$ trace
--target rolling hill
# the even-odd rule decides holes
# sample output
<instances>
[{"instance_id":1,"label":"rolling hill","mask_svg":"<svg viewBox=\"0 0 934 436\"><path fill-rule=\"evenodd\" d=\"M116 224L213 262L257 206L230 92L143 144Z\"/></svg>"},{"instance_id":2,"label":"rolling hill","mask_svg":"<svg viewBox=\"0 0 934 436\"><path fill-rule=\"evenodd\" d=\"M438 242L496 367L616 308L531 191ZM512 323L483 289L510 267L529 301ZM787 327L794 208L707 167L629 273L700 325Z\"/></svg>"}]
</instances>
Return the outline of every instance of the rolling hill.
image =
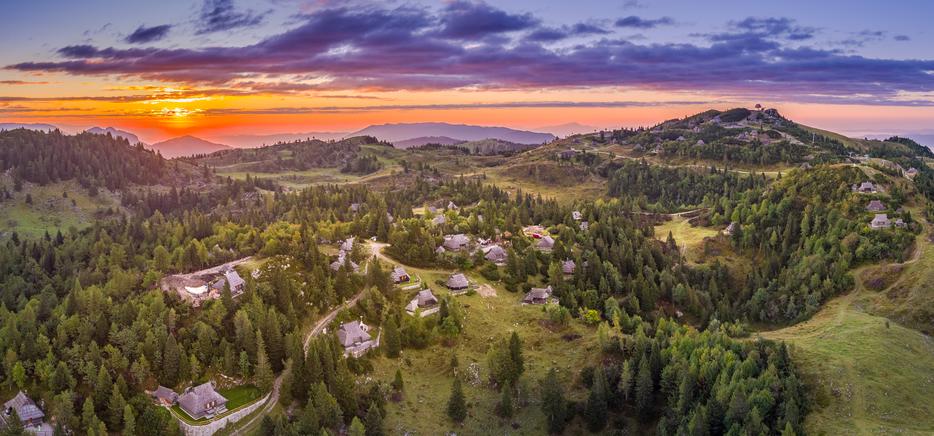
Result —
<instances>
[{"instance_id":1,"label":"rolling hill","mask_svg":"<svg viewBox=\"0 0 934 436\"><path fill-rule=\"evenodd\" d=\"M254 148L284 142L291 142L315 139L327 141L328 140L338 140L344 138L348 132L299 132L297 133L281 133L262 135L232 135L220 136L216 138L219 142L238 148Z\"/></svg>"},{"instance_id":2,"label":"rolling hill","mask_svg":"<svg viewBox=\"0 0 934 436\"><path fill-rule=\"evenodd\" d=\"M552 141L556 137L549 133L543 133L519 130L502 127L495 127L442 123L403 123L399 124L387 124L370 126L354 133L349 136L369 135L393 143L421 137L445 137L459 140L472 141L487 139L498 139L523 144L540 144Z\"/></svg>"},{"instance_id":3,"label":"rolling hill","mask_svg":"<svg viewBox=\"0 0 934 436\"><path fill-rule=\"evenodd\" d=\"M393 142L394 147L401 149L406 149L416 147L420 147L428 144L451 145L458 145L466 141L443 136L423 136L414 138Z\"/></svg>"},{"instance_id":4,"label":"rolling hill","mask_svg":"<svg viewBox=\"0 0 934 436\"><path fill-rule=\"evenodd\" d=\"M152 144L149 148L160 152L164 158L171 158L207 154L222 150L228 150L232 147L225 145L211 142L194 136L187 135Z\"/></svg>"}]
</instances>

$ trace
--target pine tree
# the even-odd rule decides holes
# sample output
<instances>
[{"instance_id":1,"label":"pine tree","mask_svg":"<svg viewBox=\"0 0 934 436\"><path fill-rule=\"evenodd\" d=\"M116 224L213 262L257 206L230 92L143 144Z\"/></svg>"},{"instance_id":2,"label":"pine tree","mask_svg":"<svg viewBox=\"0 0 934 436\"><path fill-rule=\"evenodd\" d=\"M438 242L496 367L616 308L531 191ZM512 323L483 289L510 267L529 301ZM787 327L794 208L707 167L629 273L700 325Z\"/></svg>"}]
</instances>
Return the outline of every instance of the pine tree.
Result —
<instances>
[{"instance_id":1,"label":"pine tree","mask_svg":"<svg viewBox=\"0 0 934 436\"><path fill-rule=\"evenodd\" d=\"M608 387L605 372L602 366L598 366L594 374L594 379L586 406L585 417L588 429L592 432L597 432L601 430L605 427L607 419L608 409L607 399L608 395Z\"/></svg>"},{"instance_id":2,"label":"pine tree","mask_svg":"<svg viewBox=\"0 0 934 436\"><path fill-rule=\"evenodd\" d=\"M108 402L108 406L107 410L108 414L108 428L112 431L117 431L120 427L124 413L124 409L127 404L116 383L113 385L112 391Z\"/></svg>"},{"instance_id":3,"label":"pine tree","mask_svg":"<svg viewBox=\"0 0 934 436\"><path fill-rule=\"evenodd\" d=\"M508 385L503 387L502 392L501 398L499 402L496 406L496 414L504 418L511 418L514 412L513 407L513 402L511 393L512 387Z\"/></svg>"},{"instance_id":4,"label":"pine tree","mask_svg":"<svg viewBox=\"0 0 934 436\"><path fill-rule=\"evenodd\" d=\"M563 432L566 425L567 406L562 387L558 379L556 370L552 367L543 383L542 394L542 408L547 420L549 433L558 434Z\"/></svg>"},{"instance_id":5,"label":"pine tree","mask_svg":"<svg viewBox=\"0 0 934 436\"><path fill-rule=\"evenodd\" d=\"M401 339L399 329L394 316L390 314L387 320L384 331L385 350L387 357L394 358L398 357L401 350Z\"/></svg>"},{"instance_id":6,"label":"pine tree","mask_svg":"<svg viewBox=\"0 0 934 436\"><path fill-rule=\"evenodd\" d=\"M366 436L366 430L363 424L359 419L359 418L355 416L352 421L349 427L347 435L350 436Z\"/></svg>"},{"instance_id":7,"label":"pine tree","mask_svg":"<svg viewBox=\"0 0 934 436\"><path fill-rule=\"evenodd\" d=\"M128 436L133 436L135 433L135 415L132 407L128 404L124 406L123 415L123 435Z\"/></svg>"},{"instance_id":8,"label":"pine tree","mask_svg":"<svg viewBox=\"0 0 934 436\"><path fill-rule=\"evenodd\" d=\"M513 366L515 373L515 382L521 376L525 369L524 362L524 357L522 351L522 344L517 332L513 331L509 343L509 353L512 360Z\"/></svg>"},{"instance_id":9,"label":"pine tree","mask_svg":"<svg viewBox=\"0 0 934 436\"><path fill-rule=\"evenodd\" d=\"M255 378L257 385L263 392L267 392L271 390L274 380L274 375L266 354L266 349L261 332L257 331L257 361L255 369Z\"/></svg>"},{"instance_id":10,"label":"pine tree","mask_svg":"<svg viewBox=\"0 0 934 436\"><path fill-rule=\"evenodd\" d=\"M402 392L404 389L404 384L402 374L400 369L397 369L392 384L393 389L398 392Z\"/></svg>"},{"instance_id":11,"label":"pine tree","mask_svg":"<svg viewBox=\"0 0 934 436\"><path fill-rule=\"evenodd\" d=\"M447 404L447 411L449 418L458 423L463 422L467 415L466 402L460 380L455 378L452 389L451 395Z\"/></svg>"},{"instance_id":12,"label":"pine tree","mask_svg":"<svg viewBox=\"0 0 934 436\"><path fill-rule=\"evenodd\" d=\"M343 413L335 398L329 393L323 382L319 382L313 385L309 393L309 404L315 408L317 418L322 428L336 428L342 421L342 417Z\"/></svg>"},{"instance_id":13,"label":"pine tree","mask_svg":"<svg viewBox=\"0 0 934 436\"><path fill-rule=\"evenodd\" d=\"M629 401L634 377L631 361L627 359L624 363L620 373L620 379L618 385L618 391L625 401Z\"/></svg>"},{"instance_id":14,"label":"pine tree","mask_svg":"<svg viewBox=\"0 0 934 436\"><path fill-rule=\"evenodd\" d=\"M87 429L93 426L95 421L98 419L95 413L95 407L93 402L92 397L88 396L83 403L81 420L84 428Z\"/></svg>"},{"instance_id":15,"label":"pine tree","mask_svg":"<svg viewBox=\"0 0 934 436\"><path fill-rule=\"evenodd\" d=\"M365 417L366 436L384 436L383 423L383 416L375 401L370 404Z\"/></svg>"},{"instance_id":16,"label":"pine tree","mask_svg":"<svg viewBox=\"0 0 934 436\"><path fill-rule=\"evenodd\" d=\"M168 386L174 386L178 384L179 366L179 352L178 345L174 336L174 335L169 334L164 345L162 369L163 369L163 382Z\"/></svg>"},{"instance_id":17,"label":"pine tree","mask_svg":"<svg viewBox=\"0 0 934 436\"><path fill-rule=\"evenodd\" d=\"M654 387L648 359L644 358L641 361L636 381L635 400L635 405L641 417L646 418L651 410L652 396Z\"/></svg>"}]
</instances>

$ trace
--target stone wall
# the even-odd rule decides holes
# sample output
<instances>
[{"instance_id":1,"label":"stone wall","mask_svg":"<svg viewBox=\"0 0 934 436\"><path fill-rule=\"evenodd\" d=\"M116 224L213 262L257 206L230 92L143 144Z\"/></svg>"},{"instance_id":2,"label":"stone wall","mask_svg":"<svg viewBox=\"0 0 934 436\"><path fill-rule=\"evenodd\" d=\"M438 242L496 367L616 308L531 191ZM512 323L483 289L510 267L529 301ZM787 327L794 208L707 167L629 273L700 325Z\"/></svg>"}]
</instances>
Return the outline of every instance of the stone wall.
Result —
<instances>
[{"instance_id":1,"label":"stone wall","mask_svg":"<svg viewBox=\"0 0 934 436\"><path fill-rule=\"evenodd\" d=\"M181 419L176 418L183 433L188 436L209 436L224 428L228 424L237 422L266 404L270 396L269 392L265 397L233 412L204 424L198 425L188 423Z\"/></svg>"}]
</instances>

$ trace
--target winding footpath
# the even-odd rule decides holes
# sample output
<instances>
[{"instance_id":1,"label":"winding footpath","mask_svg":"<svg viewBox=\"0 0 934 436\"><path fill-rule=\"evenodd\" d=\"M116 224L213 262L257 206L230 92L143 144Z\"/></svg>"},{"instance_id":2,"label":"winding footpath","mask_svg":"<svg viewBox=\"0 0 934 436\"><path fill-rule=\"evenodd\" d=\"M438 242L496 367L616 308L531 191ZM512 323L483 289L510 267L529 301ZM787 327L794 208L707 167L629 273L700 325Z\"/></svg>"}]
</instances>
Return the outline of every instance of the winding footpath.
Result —
<instances>
[{"instance_id":1,"label":"winding footpath","mask_svg":"<svg viewBox=\"0 0 934 436\"><path fill-rule=\"evenodd\" d=\"M280 390L284 375L284 370L275 380L271 394L262 409L248 420L237 424L237 428L229 434L233 436L241 436L246 435L248 430L270 413L279 400ZM307 351L312 338L318 335L325 330L325 329L341 310L355 306L364 295L364 291L360 291L353 298L334 308L320 320L316 322L310 331L306 333L303 344L305 350Z\"/></svg>"}]
</instances>

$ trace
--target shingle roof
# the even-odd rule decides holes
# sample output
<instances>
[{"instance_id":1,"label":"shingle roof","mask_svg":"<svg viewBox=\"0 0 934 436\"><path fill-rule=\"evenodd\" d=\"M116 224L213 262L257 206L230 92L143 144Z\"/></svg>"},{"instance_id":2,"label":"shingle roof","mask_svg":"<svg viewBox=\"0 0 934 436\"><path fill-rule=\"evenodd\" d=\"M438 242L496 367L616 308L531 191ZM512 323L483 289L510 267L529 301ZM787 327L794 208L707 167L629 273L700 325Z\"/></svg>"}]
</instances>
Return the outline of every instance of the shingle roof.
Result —
<instances>
[{"instance_id":1,"label":"shingle roof","mask_svg":"<svg viewBox=\"0 0 934 436\"><path fill-rule=\"evenodd\" d=\"M549 286L545 288L532 288L526 295L523 300L525 302L531 302L535 300L546 300L552 296L552 290L551 286Z\"/></svg>"},{"instance_id":2,"label":"shingle roof","mask_svg":"<svg viewBox=\"0 0 934 436\"><path fill-rule=\"evenodd\" d=\"M235 269L231 269L225 272L225 277L231 289L235 289L240 286L244 285L245 282L237 272Z\"/></svg>"},{"instance_id":3,"label":"shingle roof","mask_svg":"<svg viewBox=\"0 0 934 436\"><path fill-rule=\"evenodd\" d=\"M403 277L407 277L408 275L406 271L403 267L399 266L398 266L393 269L393 270L391 274L391 279L395 282L396 282L400 281Z\"/></svg>"},{"instance_id":4,"label":"shingle roof","mask_svg":"<svg viewBox=\"0 0 934 436\"><path fill-rule=\"evenodd\" d=\"M461 273L457 273L450 276L445 285L450 289L463 289L468 287L469 283L466 277Z\"/></svg>"},{"instance_id":5,"label":"shingle roof","mask_svg":"<svg viewBox=\"0 0 934 436\"><path fill-rule=\"evenodd\" d=\"M15 397L5 403L4 404L4 412L11 409L15 410L18 416L21 421L26 421L44 418L44 414L24 392L19 391Z\"/></svg>"},{"instance_id":6,"label":"shingle roof","mask_svg":"<svg viewBox=\"0 0 934 436\"><path fill-rule=\"evenodd\" d=\"M553 248L555 240L550 236L543 236L539 241L537 245L538 248L547 249Z\"/></svg>"},{"instance_id":7,"label":"shingle roof","mask_svg":"<svg viewBox=\"0 0 934 436\"><path fill-rule=\"evenodd\" d=\"M337 333L338 339L342 346L347 347L351 346L357 343L369 341L372 337L364 329L365 324L359 321L351 321L341 325Z\"/></svg>"},{"instance_id":8,"label":"shingle roof","mask_svg":"<svg viewBox=\"0 0 934 436\"><path fill-rule=\"evenodd\" d=\"M171 402L175 402L178 398L178 394L172 390L166 387L160 385L151 394L153 397Z\"/></svg>"},{"instance_id":9,"label":"shingle roof","mask_svg":"<svg viewBox=\"0 0 934 436\"><path fill-rule=\"evenodd\" d=\"M213 402L217 404L225 404L227 399L215 391L213 383L208 382L206 383L192 387L180 396L178 402L181 408L193 416L199 415L209 409L206 404Z\"/></svg>"},{"instance_id":10,"label":"shingle roof","mask_svg":"<svg viewBox=\"0 0 934 436\"><path fill-rule=\"evenodd\" d=\"M505 249L498 245L494 245L484 249L485 253L485 259L486 259L492 262L501 262L506 261L508 257L507 253Z\"/></svg>"},{"instance_id":11,"label":"shingle roof","mask_svg":"<svg viewBox=\"0 0 934 436\"><path fill-rule=\"evenodd\" d=\"M440 225L445 223L446 222L446 218L442 215L438 215L433 218L432 223L436 225Z\"/></svg>"},{"instance_id":12,"label":"shingle roof","mask_svg":"<svg viewBox=\"0 0 934 436\"><path fill-rule=\"evenodd\" d=\"M437 299L430 290L426 289L426 290L419 291L416 297L418 307L423 307L433 305L438 303Z\"/></svg>"},{"instance_id":13,"label":"shingle roof","mask_svg":"<svg viewBox=\"0 0 934 436\"><path fill-rule=\"evenodd\" d=\"M446 249L453 250L458 250L465 247L469 243L469 239L466 235L462 234L456 234L454 235L448 235L444 237L444 241L443 245Z\"/></svg>"},{"instance_id":14,"label":"shingle roof","mask_svg":"<svg viewBox=\"0 0 934 436\"><path fill-rule=\"evenodd\" d=\"M569 259L562 262L562 272L565 274L572 274L575 272L576 266L575 262Z\"/></svg>"},{"instance_id":15,"label":"shingle roof","mask_svg":"<svg viewBox=\"0 0 934 436\"><path fill-rule=\"evenodd\" d=\"M885 206L881 201L877 200L873 200L867 205L866 209L869 211L880 211L885 210Z\"/></svg>"}]
</instances>

